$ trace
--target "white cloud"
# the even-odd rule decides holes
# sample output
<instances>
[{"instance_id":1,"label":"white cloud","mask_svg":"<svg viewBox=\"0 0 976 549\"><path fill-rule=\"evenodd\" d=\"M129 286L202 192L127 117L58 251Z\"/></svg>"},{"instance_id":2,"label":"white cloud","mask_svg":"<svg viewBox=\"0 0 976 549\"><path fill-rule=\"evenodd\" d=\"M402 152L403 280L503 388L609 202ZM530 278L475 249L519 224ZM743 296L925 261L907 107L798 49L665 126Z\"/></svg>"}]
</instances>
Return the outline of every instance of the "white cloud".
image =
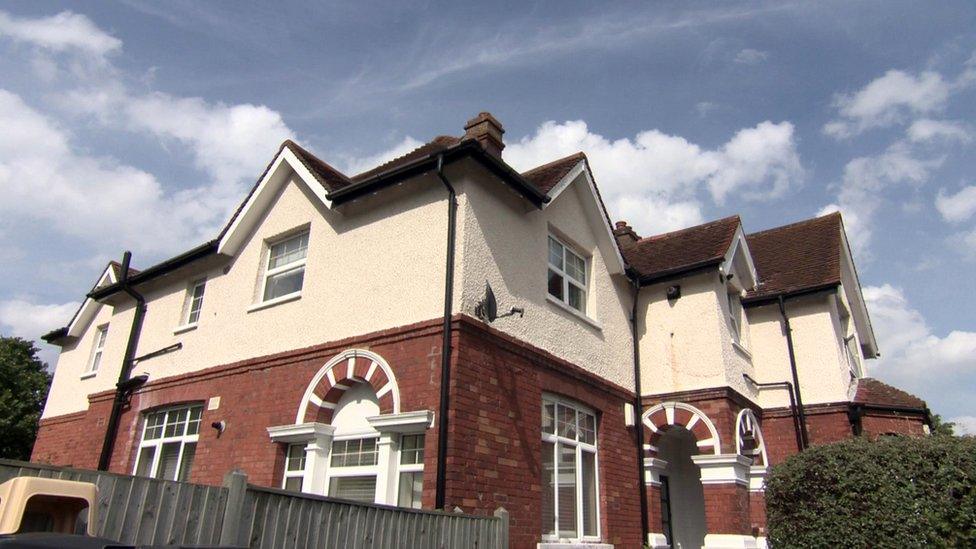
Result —
<instances>
[{"instance_id":1,"label":"white cloud","mask_svg":"<svg viewBox=\"0 0 976 549\"><path fill-rule=\"evenodd\" d=\"M948 421L954 423L954 433L957 435L963 435L976 436L976 416L967 415L969 416L959 416L948 419Z\"/></svg>"},{"instance_id":2,"label":"white cloud","mask_svg":"<svg viewBox=\"0 0 976 549\"><path fill-rule=\"evenodd\" d=\"M962 142L969 142L972 138L971 134L967 127L961 123L952 121L925 119L920 119L913 122L907 131L908 138L914 142L928 142L938 140L956 140Z\"/></svg>"},{"instance_id":3,"label":"white cloud","mask_svg":"<svg viewBox=\"0 0 976 549\"><path fill-rule=\"evenodd\" d=\"M141 251L166 254L212 235L213 228L221 223L231 203L220 204L221 196L215 185L196 187L168 193L151 174L109 158L86 155L72 144L70 134L49 118L29 106L17 95L0 89L0 127L6 128L0 139L0 204L2 216L19 226L27 227L41 225L51 228L74 240L87 243L112 253L136 243Z\"/></svg>"},{"instance_id":4,"label":"white cloud","mask_svg":"<svg viewBox=\"0 0 976 549\"><path fill-rule=\"evenodd\" d=\"M738 64L751 65L757 65L767 60L769 56L769 52L748 48L739 51L733 61Z\"/></svg>"},{"instance_id":5,"label":"white cloud","mask_svg":"<svg viewBox=\"0 0 976 549\"><path fill-rule=\"evenodd\" d=\"M944 337L934 334L921 313L911 306L902 290L887 284L862 288L883 356L869 368L873 375L929 400L936 399L951 406L972 408L970 390L974 382L973 376L976 371L976 332L954 330Z\"/></svg>"},{"instance_id":6,"label":"white cloud","mask_svg":"<svg viewBox=\"0 0 976 549\"><path fill-rule=\"evenodd\" d=\"M946 221L956 223L965 221L972 217L976 210L976 185L970 185L951 195L945 193L944 189L940 190L935 201L936 207L942 216Z\"/></svg>"},{"instance_id":7,"label":"white cloud","mask_svg":"<svg viewBox=\"0 0 976 549\"><path fill-rule=\"evenodd\" d=\"M821 209L820 214L838 211L843 213L848 236L856 256L870 257L868 248L872 238L872 229L875 216L884 202L884 193L889 186L897 184L921 185L928 180L932 171L942 165L943 158L923 158L903 141L897 141L880 154L875 156L860 157L850 160L845 166L842 181L836 185L838 189L837 200Z\"/></svg>"},{"instance_id":8,"label":"white cloud","mask_svg":"<svg viewBox=\"0 0 976 549\"><path fill-rule=\"evenodd\" d=\"M715 202L721 203L732 193L747 199L766 199L782 196L789 187L802 179L803 173L794 137L794 127L790 122L773 123L769 121L739 131L725 144L713 150L704 149L682 137L666 134L657 130L642 131L633 138L612 140L590 131L586 123L579 120L562 123L545 122L531 135L507 146L504 152L505 160L521 171L582 150L587 154L604 197L613 211L616 205L626 212L611 211L615 216L629 211L641 217L627 220L640 232L644 234L679 228L685 223L701 221L701 205L697 197L700 190L707 190ZM651 206L669 209L663 217L655 210L649 210Z\"/></svg>"},{"instance_id":9,"label":"white cloud","mask_svg":"<svg viewBox=\"0 0 976 549\"><path fill-rule=\"evenodd\" d=\"M888 126L903 121L907 114L917 115L937 112L943 109L950 94L951 85L937 72L927 71L915 76L899 70L890 70L884 75L874 80L855 93L837 95L833 104L841 117L824 125L824 132L836 138L850 137L872 128Z\"/></svg>"},{"instance_id":10,"label":"white cloud","mask_svg":"<svg viewBox=\"0 0 976 549\"><path fill-rule=\"evenodd\" d=\"M46 50L57 52L78 51L98 56L102 56L119 51L123 42L101 30L86 16L68 11L64 11L53 16L31 19L16 18L0 10L0 36L22 43L27 43Z\"/></svg>"},{"instance_id":11,"label":"white cloud","mask_svg":"<svg viewBox=\"0 0 976 549\"><path fill-rule=\"evenodd\" d=\"M48 332L62 326L66 326L79 307L79 303L71 302L60 304L37 304L24 299L0 300L0 327L6 328L1 331L6 335L11 335L28 339L36 339Z\"/></svg>"}]
</instances>

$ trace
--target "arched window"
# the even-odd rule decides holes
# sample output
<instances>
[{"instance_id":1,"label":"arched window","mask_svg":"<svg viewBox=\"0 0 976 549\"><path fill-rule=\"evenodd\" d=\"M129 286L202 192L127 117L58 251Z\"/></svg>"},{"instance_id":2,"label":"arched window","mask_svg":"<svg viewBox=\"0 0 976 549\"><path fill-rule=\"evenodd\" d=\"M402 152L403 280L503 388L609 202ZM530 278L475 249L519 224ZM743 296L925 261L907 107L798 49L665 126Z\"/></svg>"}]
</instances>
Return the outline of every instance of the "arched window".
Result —
<instances>
[{"instance_id":1,"label":"arched window","mask_svg":"<svg viewBox=\"0 0 976 549\"><path fill-rule=\"evenodd\" d=\"M285 466L281 481L284 488L351 500L391 504L415 508L420 508L423 483L425 432L433 423L433 412L426 410L399 413L399 393L393 371L381 357L369 351L353 349L340 353L319 370L309 384L297 412L295 424L267 428L273 442L285 443Z\"/></svg>"}]
</instances>

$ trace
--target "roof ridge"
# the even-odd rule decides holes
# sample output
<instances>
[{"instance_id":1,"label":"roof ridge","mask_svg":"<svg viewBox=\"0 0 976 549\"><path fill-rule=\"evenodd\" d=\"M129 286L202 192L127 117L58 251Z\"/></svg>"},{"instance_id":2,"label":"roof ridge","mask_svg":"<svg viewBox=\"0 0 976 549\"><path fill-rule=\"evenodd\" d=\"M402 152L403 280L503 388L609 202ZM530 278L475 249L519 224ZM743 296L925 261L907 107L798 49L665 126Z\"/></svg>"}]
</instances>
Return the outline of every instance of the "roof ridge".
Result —
<instances>
[{"instance_id":1,"label":"roof ridge","mask_svg":"<svg viewBox=\"0 0 976 549\"><path fill-rule=\"evenodd\" d=\"M571 159L578 158L578 159L587 160L586 154L582 151L577 152L569 155L532 168L521 173L523 176L538 171L555 166L556 165Z\"/></svg>"},{"instance_id":2,"label":"roof ridge","mask_svg":"<svg viewBox=\"0 0 976 549\"><path fill-rule=\"evenodd\" d=\"M322 165L319 167L324 168L337 176L347 184L351 182L351 178L341 171L323 160L291 139L285 139L279 149L279 152L286 147L291 148L303 163L309 162ZM310 168L314 175L321 175L316 173L318 166L314 167L306 165L306 168Z\"/></svg>"},{"instance_id":3,"label":"roof ridge","mask_svg":"<svg viewBox=\"0 0 976 549\"><path fill-rule=\"evenodd\" d=\"M741 217L737 214L733 215L677 230L643 237L634 243L635 245L644 242L651 242L680 235L695 230L699 230L703 228L717 225L735 220L741 225Z\"/></svg>"},{"instance_id":4,"label":"roof ridge","mask_svg":"<svg viewBox=\"0 0 976 549\"><path fill-rule=\"evenodd\" d=\"M784 225L766 229L747 234L746 237L758 236L777 231L790 229L819 222L827 221L828 219L837 218L842 219L842 215L838 210L824 215L800 220Z\"/></svg>"},{"instance_id":5,"label":"roof ridge","mask_svg":"<svg viewBox=\"0 0 976 549\"><path fill-rule=\"evenodd\" d=\"M369 178L383 173L392 169L401 163L415 155L426 148L441 147L445 149L455 146L463 141L463 138L449 135L438 135L417 147L403 154L382 163L374 167L353 175L349 179L354 182L359 182Z\"/></svg>"}]
</instances>

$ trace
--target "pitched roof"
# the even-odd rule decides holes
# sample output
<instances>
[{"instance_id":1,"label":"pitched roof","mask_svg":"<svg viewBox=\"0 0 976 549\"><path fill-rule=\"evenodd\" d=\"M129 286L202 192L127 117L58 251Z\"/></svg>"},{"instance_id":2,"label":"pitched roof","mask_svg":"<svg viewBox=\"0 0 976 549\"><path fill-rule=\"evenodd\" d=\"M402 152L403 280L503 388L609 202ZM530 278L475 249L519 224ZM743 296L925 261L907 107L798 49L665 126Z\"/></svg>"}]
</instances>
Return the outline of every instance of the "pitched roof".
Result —
<instances>
[{"instance_id":1,"label":"pitched roof","mask_svg":"<svg viewBox=\"0 0 976 549\"><path fill-rule=\"evenodd\" d=\"M741 223L739 216L733 216L681 230L643 238L627 245L622 246L621 251L628 264L636 271L642 280L652 279L683 272L721 262L731 246L736 232Z\"/></svg>"},{"instance_id":2,"label":"pitched roof","mask_svg":"<svg viewBox=\"0 0 976 549\"><path fill-rule=\"evenodd\" d=\"M392 170L410 163L411 162L435 153L441 152L460 143L461 139L456 137L443 135L436 137L429 142L401 156L391 160L374 168L356 175L351 178L353 182L360 182L375 176Z\"/></svg>"},{"instance_id":3,"label":"pitched roof","mask_svg":"<svg viewBox=\"0 0 976 549\"><path fill-rule=\"evenodd\" d=\"M121 274L122 266L119 262L113 260L109 262L109 266L112 270L113 275L117 280L121 278ZM133 276L141 272L137 269L129 267L128 272L129 277Z\"/></svg>"},{"instance_id":4,"label":"pitched roof","mask_svg":"<svg viewBox=\"0 0 976 549\"><path fill-rule=\"evenodd\" d=\"M858 385L854 399L854 403L881 406L889 406L901 408L926 409L927 405L925 401L911 394L886 384L874 378L863 378L858 380Z\"/></svg>"},{"instance_id":5,"label":"pitched roof","mask_svg":"<svg viewBox=\"0 0 976 549\"><path fill-rule=\"evenodd\" d=\"M581 151L571 155L537 167L522 173L523 177L538 188L542 192L548 194L579 162L585 159L585 155Z\"/></svg>"},{"instance_id":6,"label":"pitched roof","mask_svg":"<svg viewBox=\"0 0 976 549\"><path fill-rule=\"evenodd\" d=\"M747 294L746 300L756 300L794 292L831 286L841 283L842 226L840 213L833 213L828 215L751 234L746 237L760 280L758 287Z\"/></svg>"},{"instance_id":7,"label":"pitched roof","mask_svg":"<svg viewBox=\"0 0 976 549\"><path fill-rule=\"evenodd\" d=\"M290 140L285 140L281 147L288 147L316 179L320 183L328 190L335 190L346 186L352 183L349 178L302 147Z\"/></svg>"}]
</instances>

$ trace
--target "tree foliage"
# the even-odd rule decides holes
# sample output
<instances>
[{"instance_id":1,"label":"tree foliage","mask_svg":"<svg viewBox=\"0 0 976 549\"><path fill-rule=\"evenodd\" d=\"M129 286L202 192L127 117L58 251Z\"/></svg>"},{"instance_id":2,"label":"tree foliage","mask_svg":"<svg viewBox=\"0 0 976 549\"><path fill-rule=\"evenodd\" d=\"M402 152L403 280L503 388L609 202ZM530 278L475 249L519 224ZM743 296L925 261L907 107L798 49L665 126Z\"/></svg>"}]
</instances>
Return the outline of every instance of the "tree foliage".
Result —
<instances>
[{"instance_id":1,"label":"tree foliage","mask_svg":"<svg viewBox=\"0 0 976 549\"><path fill-rule=\"evenodd\" d=\"M20 338L0 336L0 457L14 459L29 459L36 434L38 421L47 397L51 376L46 369L46 365L37 358L38 350L32 342Z\"/></svg>"},{"instance_id":2,"label":"tree foliage","mask_svg":"<svg viewBox=\"0 0 976 549\"><path fill-rule=\"evenodd\" d=\"M770 545L778 549L798 547L838 547L855 548L976 547L976 437L931 436L922 438L886 437L873 441L861 438L813 448L791 457L773 468L767 480L766 497Z\"/></svg>"}]
</instances>

